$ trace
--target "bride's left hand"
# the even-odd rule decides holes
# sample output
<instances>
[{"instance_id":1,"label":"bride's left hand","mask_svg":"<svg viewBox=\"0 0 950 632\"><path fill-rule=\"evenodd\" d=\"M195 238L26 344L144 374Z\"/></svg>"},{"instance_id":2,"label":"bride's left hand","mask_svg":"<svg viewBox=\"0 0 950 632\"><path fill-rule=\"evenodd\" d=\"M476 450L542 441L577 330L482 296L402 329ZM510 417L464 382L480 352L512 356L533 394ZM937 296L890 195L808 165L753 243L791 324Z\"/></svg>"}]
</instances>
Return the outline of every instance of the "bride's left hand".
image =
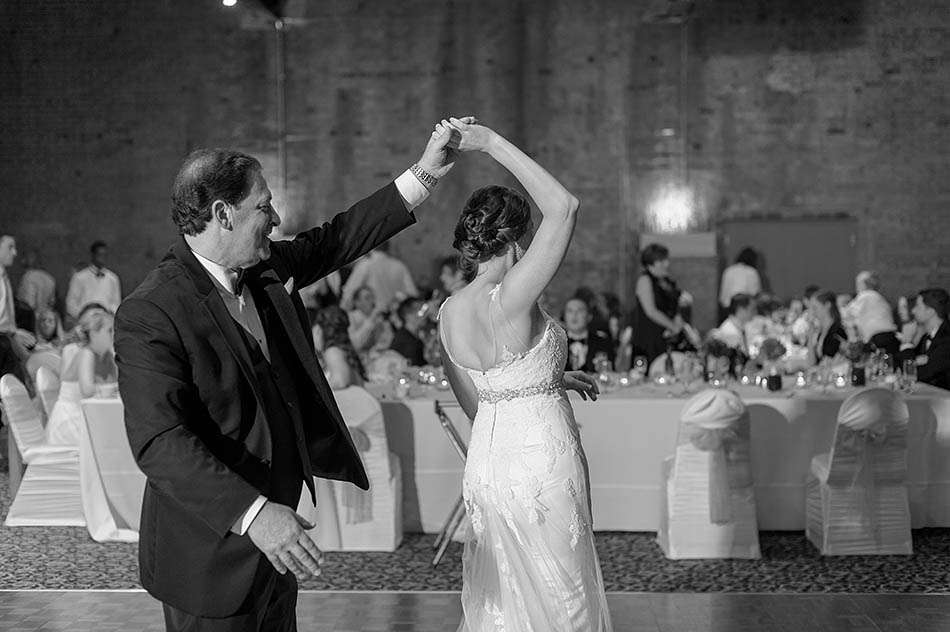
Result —
<instances>
[{"instance_id":1,"label":"bride's left hand","mask_svg":"<svg viewBox=\"0 0 950 632\"><path fill-rule=\"evenodd\" d=\"M577 391L585 402L589 396L592 401L596 401L599 394L599 387L596 380L591 376L581 371L569 371L564 373L563 382L565 389Z\"/></svg>"}]
</instances>

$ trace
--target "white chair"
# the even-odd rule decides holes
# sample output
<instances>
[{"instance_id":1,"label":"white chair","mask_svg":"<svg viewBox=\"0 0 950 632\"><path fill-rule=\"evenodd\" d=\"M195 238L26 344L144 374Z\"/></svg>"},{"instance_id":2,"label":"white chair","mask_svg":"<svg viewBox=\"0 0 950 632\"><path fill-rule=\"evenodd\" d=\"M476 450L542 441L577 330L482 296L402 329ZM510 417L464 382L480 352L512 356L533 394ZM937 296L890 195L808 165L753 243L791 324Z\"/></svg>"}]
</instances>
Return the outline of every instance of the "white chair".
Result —
<instances>
[{"instance_id":1,"label":"white chair","mask_svg":"<svg viewBox=\"0 0 950 632\"><path fill-rule=\"evenodd\" d=\"M663 461L660 523L657 541L669 559L733 558L760 558L755 501L749 454L749 418L739 396L729 390L709 389L694 396L686 403L681 418L675 455Z\"/></svg>"},{"instance_id":2,"label":"white chair","mask_svg":"<svg viewBox=\"0 0 950 632\"><path fill-rule=\"evenodd\" d=\"M830 452L813 457L806 487L806 536L824 555L909 555L913 552L906 478L908 408L901 394L882 388L870 388L852 395L840 406L833 445Z\"/></svg>"},{"instance_id":3,"label":"white chair","mask_svg":"<svg viewBox=\"0 0 950 632\"><path fill-rule=\"evenodd\" d=\"M0 378L0 399L9 428L26 469L5 521L5 526L86 526L82 512L78 465L78 449L64 446L51 446L45 443L45 435L39 411L21 382L12 375L8 374Z\"/></svg>"},{"instance_id":4,"label":"white chair","mask_svg":"<svg viewBox=\"0 0 950 632\"><path fill-rule=\"evenodd\" d=\"M348 482L316 480L318 508L314 508L306 491L302 494L297 512L319 527L311 534L318 547L324 550L394 551L403 539L402 508L402 474L398 456L389 451L381 405L369 392L359 387L351 387L333 393L363 462L370 484L370 491L365 491ZM336 524L327 524L326 514L332 515L335 509ZM329 505L329 511L323 511Z\"/></svg>"},{"instance_id":5,"label":"white chair","mask_svg":"<svg viewBox=\"0 0 950 632\"><path fill-rule=\"evenodd\" d=\"M45 414L46 420L49 419L56 401L58 399L60 387L60 378L46 366L41 366L37 369L36 376L36 389Z\"/></svg>"},{"instance_id":6,"label":"white chair","mask_svg":"<svg viewBox=\"0 0 950 632\"><path fill-rule=\"evenodd\" d=\"M648 371L648 378L654 378L665 375L666 371L665 365L667 357L667 353L665 352L652 361ZM685 354L678 351L674 351L669 354L672 358L674 367L674 375L679 373L685 359Z\"/></svg>"}]
</instances>

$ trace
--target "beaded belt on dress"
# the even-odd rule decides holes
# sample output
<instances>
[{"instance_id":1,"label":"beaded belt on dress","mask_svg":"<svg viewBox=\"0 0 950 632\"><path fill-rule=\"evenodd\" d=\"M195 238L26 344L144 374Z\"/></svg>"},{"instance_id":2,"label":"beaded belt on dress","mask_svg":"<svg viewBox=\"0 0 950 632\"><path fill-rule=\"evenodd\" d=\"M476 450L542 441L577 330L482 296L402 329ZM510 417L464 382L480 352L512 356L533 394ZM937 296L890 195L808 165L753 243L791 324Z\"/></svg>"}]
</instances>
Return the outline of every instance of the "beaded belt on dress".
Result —
<instances>
[{"instance_id":1,"label":"beaded belt on dress","mask_svg":"<svg viewBox=\"0 0 950 632\"><path fill-rule=\"evenodd\" d=\"M544 384L538 384L522 388L514 389L507 389L499 391L492 391L482 390L478 391L478 397L479 401L493 404L503 401L548 394L557 394L563 390L562 384L557 383L548 383Z\"/></svg>"}]
</instances>

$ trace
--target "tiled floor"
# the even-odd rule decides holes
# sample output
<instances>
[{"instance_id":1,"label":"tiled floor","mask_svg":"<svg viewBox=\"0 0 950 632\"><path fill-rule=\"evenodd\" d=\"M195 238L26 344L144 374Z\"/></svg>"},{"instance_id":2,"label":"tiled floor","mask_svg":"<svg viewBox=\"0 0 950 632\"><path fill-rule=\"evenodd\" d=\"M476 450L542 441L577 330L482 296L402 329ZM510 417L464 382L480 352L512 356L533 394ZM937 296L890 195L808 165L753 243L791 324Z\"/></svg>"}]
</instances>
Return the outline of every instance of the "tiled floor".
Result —
<instances>
[{"instance_id":1,"label":"tiled floor","mask_svg":"<svg viewBox=\"0 0 950 632\"><path fill-rule=\"evenodd\" d=\"M778 595L756 594L674 594L610 593L608 599L616 632L945 632L950 630L950 595ZM59 631L88 632L163 632L161 606L144 592L62 591L0 591L0 630L7 632ZM301 632L377 632L400 631L425 632L455 632L460 614L459 593L301 592L298 605L298 621Z\"/></svg>"}]
</instances>

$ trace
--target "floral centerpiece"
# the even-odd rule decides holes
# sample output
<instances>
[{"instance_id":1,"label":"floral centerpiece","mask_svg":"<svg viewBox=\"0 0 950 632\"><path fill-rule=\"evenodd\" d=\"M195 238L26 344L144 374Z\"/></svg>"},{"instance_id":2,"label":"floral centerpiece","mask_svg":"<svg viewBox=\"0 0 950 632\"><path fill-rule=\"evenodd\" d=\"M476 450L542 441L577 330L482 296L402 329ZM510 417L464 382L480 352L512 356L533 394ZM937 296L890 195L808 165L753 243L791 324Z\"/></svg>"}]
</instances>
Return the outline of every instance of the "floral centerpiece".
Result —
<instances>
[{"instance_id":1,"label":"floral centerpiece","mask_svg":"<svg viewBox=\"0 0 950 632\"><path fill-rule=\"evenodd\" d=\"M776 338L767 338L761 345L758 359L767 370L766 383L768 390L773 391L781 390L782 380L778 367L779 360L786 354L787 350L784 344Z\"/></svg>"},{"instance_id":2,"label":"floral centerpiece","mask_svg":"<svg viewBox=\"0 0 950 632\"><path fill-rule=\"evenodd\" d=\"M859 340L843 342L838 352L847 359L851 364L851 382L853 386L864 386L866 383L866 373L865 366L872 351L871 346Z\"/></svg>"}]
</instances>

